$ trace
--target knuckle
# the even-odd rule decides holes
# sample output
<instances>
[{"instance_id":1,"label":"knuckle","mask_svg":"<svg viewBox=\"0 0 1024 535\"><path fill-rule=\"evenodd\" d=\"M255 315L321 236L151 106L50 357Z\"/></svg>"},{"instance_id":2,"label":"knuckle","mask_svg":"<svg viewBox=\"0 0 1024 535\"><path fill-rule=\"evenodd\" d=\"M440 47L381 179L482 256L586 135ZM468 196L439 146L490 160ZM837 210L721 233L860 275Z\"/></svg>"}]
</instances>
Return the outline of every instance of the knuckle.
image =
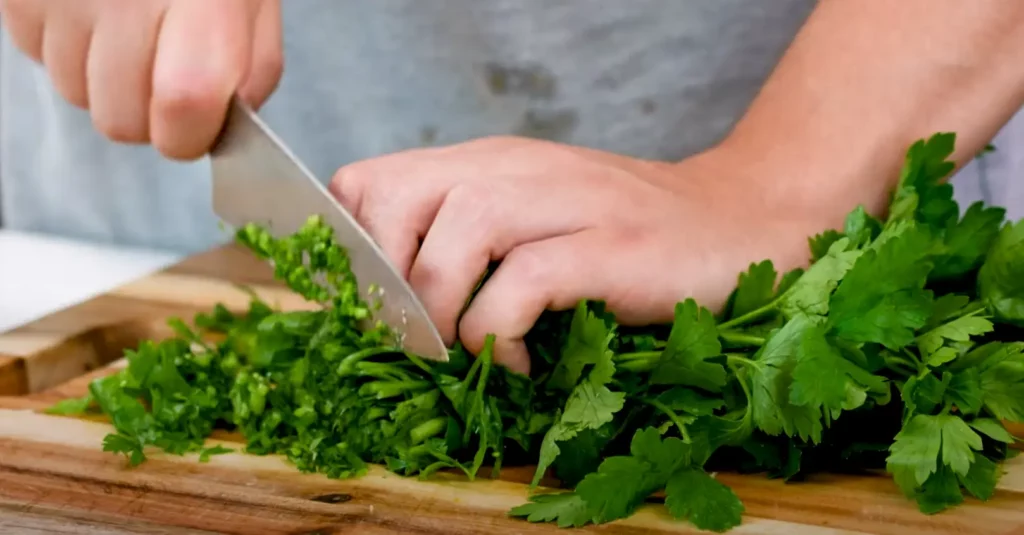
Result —
<instances>
[{"instance_id":1,"label":"knuckle","mask_svg":"<svg viewBox=\"0 0 1024 535\"><path fill-rule=\"evenodd\" d=\"M519 287L528 288L535 292L543 290L551 274L551 258L542 247L532 244L526 244L513 249L504 259L503 264L507 263L508 267L513 270L512 275Z\"/></svg>"},{"instance_id":2,"label":"knuckle","mask_svg":"<svg viewBox=\"0 0 1024 535\"><path fill-rule=\"evenodd\" d=\"M501 194L497 183L486 181L474 181L458 184L450 190L444 204L446 209L460 215L468 229L473 229L478 233L487 234L496 226L501 216L500 205Z\"/></svg>"},{"instance_id":3,"label":"knuckle","mask_svg":"<svg viewBox=\"0 0 1024 535\"><path fill-rule=\"evenodd\" d=\"M222 97L219 90L214 84L206 82L198 82L194 84L176 84L173 88L157 86L153 89L152 102L153 112L156 116L172 119L219 108L226 108L227 99Z\"/></svg>"},{"instance_id":4,"label":"knuckle","mask_svg":"<svg viewBox=\"0 0 1024 535\"><path fill-rule=\"evenodd\" d=\"M495 195L495 188L492 183L484 182L465 182L454 186L448 195L448 202L457 206L462 209L485 212L489 212L489 205L493 203L493 199Z\"/></svg>"}]
</instances>

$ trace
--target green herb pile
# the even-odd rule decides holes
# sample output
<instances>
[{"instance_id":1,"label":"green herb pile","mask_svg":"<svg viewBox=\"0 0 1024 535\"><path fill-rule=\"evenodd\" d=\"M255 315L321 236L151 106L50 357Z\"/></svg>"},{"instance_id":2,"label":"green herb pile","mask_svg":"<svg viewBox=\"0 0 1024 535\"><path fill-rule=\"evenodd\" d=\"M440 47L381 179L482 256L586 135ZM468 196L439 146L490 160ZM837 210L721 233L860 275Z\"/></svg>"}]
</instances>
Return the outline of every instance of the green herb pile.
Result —
<instances>
[{"instance_id":1,"label":"green herb pile","mask_svg":"<svg viewBox=\"0 0 1024 535\"><path fill-rule=\"evenodd\" d=\"M1024 421L1024 417L1024 224L1004 223L1004 209L973 204L961 215L945 178L952 172L953 134L939 134L911 145L886 221L877 220L859 208L848 215L843 230L829 230L808 240L814 261L809 268L779 275L768 261L751 265L718 316L690 299L677 305L673 325L630 328L620 327L600 303L582 302L572 311L546 313L527 338L533 355L533 377L513 374L492 362L491 344L476 358L457 345L444 365L396 350L387 326L371 324L373 307L360 297L344 249L334 242L332 232L315 217L295 235L277 240L254 225L239 229L237 239L274 266L276 275L302 296L325 305L318 311L279 312L254 298L248 313L233 313L222 307L196 317L193 328L174 320L177 337L128 350L126 369L92 383L88 398L63 402L54 412L77 413L97 405L117 429L104 440L104 450L126 454L133 465L143 461L148 446L174 453L201 451L203 459L227 449L202 450L203 439L215 429L239 430L252 454L283 453L298 469L340 478L360 476L372 462L409 477L451 468L471 478L497 475L502 465L537 465L534 487L550 468L567 492L535 494L509 514L565 527L607 522L629 516L653 494L663 491L668 514L707 530L724 531L739 524L744 508L737 496L708 472L730 470L793 479L817 471L887 470L897 486L927 514L961 503L965 492L984 501L992 495L1014 439L1001 422Z\"/></svg>"}]
</instances>

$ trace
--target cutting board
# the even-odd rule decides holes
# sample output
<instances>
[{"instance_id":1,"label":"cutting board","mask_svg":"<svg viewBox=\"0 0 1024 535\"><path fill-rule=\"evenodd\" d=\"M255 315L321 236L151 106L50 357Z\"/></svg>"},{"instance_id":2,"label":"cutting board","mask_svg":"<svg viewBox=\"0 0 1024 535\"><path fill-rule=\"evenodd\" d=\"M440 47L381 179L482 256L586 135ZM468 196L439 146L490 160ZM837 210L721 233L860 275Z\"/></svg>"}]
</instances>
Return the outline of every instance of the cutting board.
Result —
<instances>
[{"instance_id":1,"label":"cutting board","mask_svg":"<svg viewBox=\"0 0 1024 535\"><path fill-rule=\"evenodd\" d=\"M505 516L508 509L525 501L531 468L503 469L501 479L470 482L448 474L426 481L395 476L378 467L358 480L332 480L316 474L301 474L280 457L242 454L238 436L214 435L208 445L223 444L236 451L200 463L197 457L154 454L139 467L129 468L123 457L100 451L102 439L112 428L99 417L85 419L47 415L42 410L59 400L85 394L89 380L123 367L122 352L144 339L169 336L164 320L171 316L190 316L217 303L244 310L249 298L235 286L242 283L284 309L308 306L273 281L269 268L238 247L228 246L189 258L174 266L0 336L0 533L231 533L235 534L394 533L566 533L553 526L532 524ZM888 476L815 475L807 481L788 484L756 475L717 474L744 502L747 513L736 533L781 534L1024 533L1024 458L1010 461L995 497L985 504L971 499L952 511L926 517L901 495ZM668 518L659 504L650 504L628 519L577 531L611 533L692 533L692 527Z\"/></svg>"}]
</instances>

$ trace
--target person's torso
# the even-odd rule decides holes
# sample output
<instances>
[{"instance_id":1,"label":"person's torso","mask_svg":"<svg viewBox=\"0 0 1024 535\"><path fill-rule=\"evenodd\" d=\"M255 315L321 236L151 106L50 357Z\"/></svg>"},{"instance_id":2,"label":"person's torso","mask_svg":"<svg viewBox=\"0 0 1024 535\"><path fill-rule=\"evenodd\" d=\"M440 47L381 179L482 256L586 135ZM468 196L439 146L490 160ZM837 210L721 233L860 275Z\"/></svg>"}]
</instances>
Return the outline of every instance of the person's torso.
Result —
<instances>
[{"instance_id":1,"label":"person's torso","mask_svg":"<svg viewBox=\"0 0 1024 535\"><path fill-rule=\"evenodd\" d=\"M413 147L448 144L493 134L518 134L585 146L646 158L678 160L716 143L742 114L812 8L814 0L781 0L762 5L740 0L671 0L526 2L518 0L374 1L309 0L284 4L285 73L279 88L260 113L322 181L328 180L340 165ZM208 161L183 163L166 160L149 147L116 144L95 133L87 113L69 106L54 90L44 70L16 51L5 34L0 49L0 220L5 226L90 240L194 252L226 239L211 210ZM1020 149L992 153L986 175L1024 168ZM958 193L962 198L1007 198L1005 186L980 185L975 178ZM1024 129L1017 126L1014 145L1024 146ZM978 173L974 164L964 174Z\"/></svg>"}]
</instances>

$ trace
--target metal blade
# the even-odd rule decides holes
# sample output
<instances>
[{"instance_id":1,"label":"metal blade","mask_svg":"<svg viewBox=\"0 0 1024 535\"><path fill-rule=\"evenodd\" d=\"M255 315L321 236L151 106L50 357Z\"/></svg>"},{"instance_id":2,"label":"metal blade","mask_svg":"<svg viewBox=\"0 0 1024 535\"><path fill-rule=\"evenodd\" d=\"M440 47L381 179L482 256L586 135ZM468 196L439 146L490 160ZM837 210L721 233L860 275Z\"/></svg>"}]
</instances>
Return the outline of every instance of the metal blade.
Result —
<instances>
[{"instance_id":1,"label":"metal blade","mask_svg":"<svg viewBox=\"0 0 1024 535\"><path fill-rule=\"evenodd\" d=\"M272 234L279 237L294 233L315 213L334 229L337 241L349 251L352 268L364 296L369 296L370 285L375 284L380 290L381 307L376 316L399 333L404 349L423 357L439 361L448 361L447 349L420 301L370 236L246 104L237 98L232 99L224 129L211 152L214 211L228 224L238 227L251 222L266 225Z\"/></svg>"}]
</instances>

